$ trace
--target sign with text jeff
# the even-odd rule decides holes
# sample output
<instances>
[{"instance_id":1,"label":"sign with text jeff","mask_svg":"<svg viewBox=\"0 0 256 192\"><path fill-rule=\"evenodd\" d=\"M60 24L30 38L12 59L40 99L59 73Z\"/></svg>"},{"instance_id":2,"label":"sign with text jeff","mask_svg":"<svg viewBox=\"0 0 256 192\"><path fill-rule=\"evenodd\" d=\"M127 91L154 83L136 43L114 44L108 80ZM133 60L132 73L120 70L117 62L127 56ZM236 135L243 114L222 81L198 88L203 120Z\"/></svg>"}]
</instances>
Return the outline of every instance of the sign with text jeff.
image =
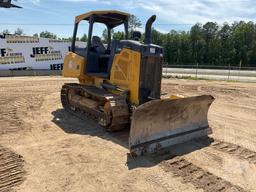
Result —
<instances>
[{"instance_id":1,"label":"sign with text jeff","mask_svg":"<svg viewBox=\"0 0 256 192\"><path fill-rule=\"evenodd\" d=\"M53 40L45 38L38 38L26 36L19 36L5 35L0 37L0 70L18 69L22 68L37 69L60 70L62 70L63 66L64 58L67 53L70 49L71 43L67 41ZM77 42L77 46L81 48L86 48L86 42Z\"/></svg>"}]
</instances>

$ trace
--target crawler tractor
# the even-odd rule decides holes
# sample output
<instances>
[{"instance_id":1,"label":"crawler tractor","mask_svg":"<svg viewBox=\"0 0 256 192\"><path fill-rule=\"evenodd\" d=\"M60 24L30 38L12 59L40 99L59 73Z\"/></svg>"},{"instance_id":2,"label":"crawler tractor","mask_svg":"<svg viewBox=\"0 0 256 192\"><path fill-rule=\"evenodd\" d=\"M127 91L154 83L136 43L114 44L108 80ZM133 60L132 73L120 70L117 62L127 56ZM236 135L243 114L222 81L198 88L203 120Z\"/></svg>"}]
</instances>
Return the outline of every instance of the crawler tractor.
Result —
<instances>
[{"instance_id":1,"label":"crawler tractor","mask_svg":"<svg viewBox=\"0 0 256 192\"><path fill-rule=\"evenodd\" d=\"M163 53L163 47L151 43L151 37L152 25L156 18L155 14L147 20L145 31L145 39L140 41L141 35L138 31L130 34L128 28L129 14L123 12L106 10L104 11L94 11L77 16L75 20L73 39L71 50L65 57L63 72L64 77L71 77L79 79L79 83L72 83L63 85L61 92L61 100L64 108L74 113L81 113L85 116L95 120L108 131L118 131L128 127L130 129L129 142L129 147L131 154L140 155L146 153L152 153L162 148L187 141L192 139L210 134L211 130L208 124L207 115L210 106L214 99L211 95L205 95L183 98L172 96L169 98L161 99L161 88ZM83 49L76 47L76 40L79 23L84 20L89 22L89 26L87 47ZM93 36L93 30L96 23L106 26L108 33L108 41L104 44L98 36ZM111 40L111 30L119 26L124 26L125 40Z\"/></svg>"}]
</instances>

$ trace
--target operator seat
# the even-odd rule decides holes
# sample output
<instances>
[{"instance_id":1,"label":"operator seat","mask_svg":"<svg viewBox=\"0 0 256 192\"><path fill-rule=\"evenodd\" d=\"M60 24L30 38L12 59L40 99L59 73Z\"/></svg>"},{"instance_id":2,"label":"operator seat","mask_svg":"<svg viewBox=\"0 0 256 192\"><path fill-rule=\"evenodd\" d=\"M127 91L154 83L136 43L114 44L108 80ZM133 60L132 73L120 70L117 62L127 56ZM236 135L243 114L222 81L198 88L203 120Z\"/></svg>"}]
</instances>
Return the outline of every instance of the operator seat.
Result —
<instances>
[{"instance_id":1,"label":"operator seat","mask_svg":"<svg viewBox=\"0 0 256 192\"><path fill-rule=\"evenodd\" d=\"M98 54L105 54L106 50L106 49L103 44L100 38L101 37L95 36L93 36L92 39L92 46L96 51Z\"/></svg>"}]
</instances>

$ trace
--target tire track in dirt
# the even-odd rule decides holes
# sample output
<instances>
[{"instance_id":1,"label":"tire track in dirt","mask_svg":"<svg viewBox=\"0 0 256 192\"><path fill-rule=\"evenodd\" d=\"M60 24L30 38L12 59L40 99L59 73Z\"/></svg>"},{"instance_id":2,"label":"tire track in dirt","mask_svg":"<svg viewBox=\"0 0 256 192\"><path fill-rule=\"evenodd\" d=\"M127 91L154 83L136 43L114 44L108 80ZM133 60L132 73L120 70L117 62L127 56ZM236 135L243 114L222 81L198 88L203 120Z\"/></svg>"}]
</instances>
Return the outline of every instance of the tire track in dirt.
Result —
<instances>
[{"instance_id":1,"label":"tire track in dirt","mask_svg":"<svg viewBox=\"0 0 256 192\"><path fill-rule=\"evenodd\" d=\"M24 180L25 171L23 170L24 162L21 156L1 146L0 147L0 192L7 192L12 191L14 187L20 185Z\"/></svg>"},{"instance_id":2,"label":"tire track in dirt","mask_svg":"<svg viewBox=\"0 0 256 192\"><path fill-rule=\"evenodd\" d=\"M173 186L172 187L168 181L167 183L161 174L161 176L159 175L155 175L151 176L148 180L151 182L153 182L160 186L167 192L173 192L178 191L174 189Z\"/></svg>"},{"instance_id":3,"label":"tire track in dirt","mask_svg":"<svg viewBox=\"0 0 256 192\"><path fill-rule=\"evenodd\" d=\"M213 147L218 150L223 152L227 152L228 153L236 156L240 158L241 159L249 161L249 163L256 164L256 152L251 151L251 150L244 148L234 144L223 142L217 142L213 144Z\"/></svg>"},{"instance_id":4,"label":"tire track in dirt","mask_svg":"<svg viewBox=\"0 0 256 192\"><path fill-rule=\"evenodd\" d=\"M17 110L13 105L15 101L15 99L14 98L10 98L6 95L1 95L0 102L0 115L1 113L0 120L1 127L0 131L0 135L14 132L16 131L18 126L21 124L21 120L18 118L17 114Z\"/></svg>"},{"instance_id":5,"label":"tire track in dirt","mask_svg":"<svg viewBox=\"0 0 256 192\"><path fill-rule=\"evenodd\" d=\"M246 148L239 146L235 144L222 141L218 140L214 140L214 142L212 142L210 146L217 150L221 152L227 153L231 155L233 155L237 157L242 160L245 160L252 164L255 164L256 166L256 152L250 150ZM199 139L195 141L199 143L200 144L205 145L210 141L208 141L204 139Z\"/></svg>"},{"instance_id":6,"label":"tire track in dirt","mask_svg":"<svg viewBox=\"0 0 256 192\"><path fill-rule=\"evenodd\" d=\"M164 171L168 173L169 172L170 172L175 176L177 177L181 177L184 183L190 183L194 185L197 189L201 189L205 192L220 192L229 191L240 192L244 192L245 190L240 187L229 182L220 177L217 176L197 166L192 163L181 157L174 157L173 159L162 162L161 165L162 166Z\"/></svg>"},{"instance_id":7,"label":"tire track in dirt","mask_svg":"<svg viewBox=\"0 0 256 192\"><path fill-rule=\"evenodd\" d=\"M11 99L5 98L1 98L0 102L5 99L5 102L1 103L0 104L0 115L1 113L0 120L0 124L2 125L0 131L0 135L4 134L13 133L23 130L23 126L24 124L23 120L20 116L21 113L23 117L24 115L29 113L29 111L32 111L39 108L42 104L42 97L41 95L39 96L33 95L26 98L20 97L13 98Z\"/></svg>"},{"instance_id":8,"label":"tire track in dirt","mask_svg":"<svg viewBox=\"0 0 256 192\"><path fill-rule=\"evenodd\" d=\"M59 90L63 83L63 82L55 79L57 78L50 79L49 77L45 78L36 78L30 77L32 78L25 78L26 80L24 82L24 78L16 78L0 79L0 95L1 93L0 102L0 125L1 123L0 135L12 133L16 133L19 131L24 130L24 122L22 117L31 115L30 113L34 111L39 109L42 105L43 99L51 90Z\"/></svg>"}]
</instances>

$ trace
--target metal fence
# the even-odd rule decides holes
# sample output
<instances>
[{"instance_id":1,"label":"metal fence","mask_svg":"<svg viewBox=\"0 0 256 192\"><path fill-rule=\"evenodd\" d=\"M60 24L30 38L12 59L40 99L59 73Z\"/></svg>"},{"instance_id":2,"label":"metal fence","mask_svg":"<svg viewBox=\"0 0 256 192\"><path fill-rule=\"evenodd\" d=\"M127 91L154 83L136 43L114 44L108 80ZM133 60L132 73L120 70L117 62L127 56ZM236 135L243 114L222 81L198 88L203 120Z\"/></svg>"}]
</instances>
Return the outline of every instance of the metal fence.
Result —
<instances>
[{"instance_id":1,"label":"metal fence","mask_svg":"<svg viewBox=\"0 0 256 192\"><path fill-rule=\"evenodd\" d=\"M229 70L241 70L256 71L256 67L248 67L242 66L242 63L240 66L234 65L211 65L203 64L205 65L201 64L190 64L186 65L182 64L177 64L173 65L165 63L163 66L165 68L182 68L199 69L212 69Z\"/></svg>"},{"instance_id":2,"label":"metal fence","mask_svg":"<svg viewBox=\"0 0 256 192\"><path fill-rule=\"evenodd\" d=\"M163 77L189 78L194 79L201 79L218 80L233 81L252 82L256 82L256 67L236 67L232 66L228 68L227 66L215 66L199 65L201 66L195 65L163 65ZM0 77L5 77L26 76L61 76L61 70L0 70Z\"/></svg>"}]
</instances>

